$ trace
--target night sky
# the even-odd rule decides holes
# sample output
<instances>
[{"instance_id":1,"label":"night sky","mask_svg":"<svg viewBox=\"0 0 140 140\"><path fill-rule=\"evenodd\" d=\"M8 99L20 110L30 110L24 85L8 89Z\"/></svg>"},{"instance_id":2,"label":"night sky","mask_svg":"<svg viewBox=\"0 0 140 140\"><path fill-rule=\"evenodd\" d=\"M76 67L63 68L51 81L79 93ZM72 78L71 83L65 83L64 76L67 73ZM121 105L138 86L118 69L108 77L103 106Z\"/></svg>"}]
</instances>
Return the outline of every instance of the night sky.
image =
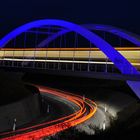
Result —
<instances>
[{"instance_id":1,"label":"night sky","mask_svg":"<svg viewBox=\"0 0 140 140\"><path fill-rule=\"evenodd\" d=\"M17 27L27 22L34 20L48 18L63 19L77 23L81 24L84 23L94 23L107 24L117 26L128 30L136 33L140 34L140 4L139 0L1 0L0 9L0 28L1 32L0 37L1 37L16 27Z\"/></svg>"}]
</instances>

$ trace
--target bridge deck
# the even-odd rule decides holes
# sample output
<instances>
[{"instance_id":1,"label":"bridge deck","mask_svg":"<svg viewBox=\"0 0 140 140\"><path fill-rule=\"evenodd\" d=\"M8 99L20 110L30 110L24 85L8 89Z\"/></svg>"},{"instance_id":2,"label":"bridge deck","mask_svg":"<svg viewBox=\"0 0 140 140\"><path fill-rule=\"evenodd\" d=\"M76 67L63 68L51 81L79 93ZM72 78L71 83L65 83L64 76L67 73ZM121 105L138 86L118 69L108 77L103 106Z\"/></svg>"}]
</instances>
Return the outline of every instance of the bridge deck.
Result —
<instances>
[{"instance_id":1,"label":"bridge deck","mask_svg":"<svg viewBox=\"0 0 140 140\"><path fill-rule=\"evenodd\" d=\"M49 62L57 62L58 60L62 62L73 63L71 62L75 61L75 63L96 63L109 64L113 64L113 63L109 61L105 54L97 48L13 48L4 48L0 49L0 60L4 60L3 59L7 60L22 61L20 60L27 61L41 61L43 62L47 60ZM131 62L131 64L137 67L138 69L140 66L140 48L128 47L126 48L122 47L120 48L116 48L127 60Z\"/></svg>"}]
</instances>

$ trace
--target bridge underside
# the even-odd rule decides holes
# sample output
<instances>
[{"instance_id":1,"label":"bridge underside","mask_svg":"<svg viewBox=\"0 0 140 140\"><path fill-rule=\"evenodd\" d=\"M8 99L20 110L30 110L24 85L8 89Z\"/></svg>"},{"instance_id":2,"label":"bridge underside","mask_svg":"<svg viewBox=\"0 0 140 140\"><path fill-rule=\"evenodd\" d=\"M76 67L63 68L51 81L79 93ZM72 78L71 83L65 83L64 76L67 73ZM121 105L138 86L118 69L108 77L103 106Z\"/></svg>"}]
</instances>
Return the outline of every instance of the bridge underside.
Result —
<instances>
[{"instance_id":1,"label":"bridge underside","mask_svg":"<svg viewBox=\"0 0 140 140\"><path fill-rule=\"evenodd\" d=\"M34 73L47 74L52 75L69 76L76 77L93 78L100 79L117 80L126 81L128 85L136 95L139 99L140 97L140 76L134 75L125 75L117 73L99 72L89 71L88 73L87 70L85 68L84 66L83 71L79 70L72 71L72 69L71 69L67 70L62 68L61 63L58 70L58 66L55 70L53 66L52 68L52 65L48 66L45 70L45 68L42 68L43 64L37 66L36 68L34 64L34 69L31 65L31 67L19 67L19 64L21 63L12 64L14 63L10 61L10 62L7 61L8 64L5 63L5 64L0 65L1 68L6 70L7 71L12 71L10 70L17 72L15 71L21 72ZM45 62L44 65L45 67ZM70 67L72 68L72 66Z\"/></svg>"}]
</instances>

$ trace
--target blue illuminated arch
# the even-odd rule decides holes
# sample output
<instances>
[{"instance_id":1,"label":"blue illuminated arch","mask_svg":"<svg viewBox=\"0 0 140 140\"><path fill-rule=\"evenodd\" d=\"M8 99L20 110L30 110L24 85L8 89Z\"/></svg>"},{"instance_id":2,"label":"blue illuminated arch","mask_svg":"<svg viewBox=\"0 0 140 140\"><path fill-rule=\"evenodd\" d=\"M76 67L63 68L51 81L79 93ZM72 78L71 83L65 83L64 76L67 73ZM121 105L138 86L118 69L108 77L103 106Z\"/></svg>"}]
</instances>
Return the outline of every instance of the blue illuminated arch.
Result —
<instances>
[{"instance_id":1,"label":"blue illuminated arch","mask_svg":"<svg viewBox=\"0 0 140 140\"><path fill-rule=\"evenodd\" d=\"M137 46L140 46L140 36L133 33L125 30L123 29L108 25L94 24L86 24L82 25L82 26L88 29L93 30L105 31L111 33L120 37L129 41Z\"/></svg>"},{"instance_id":2,"label":"blue illuminated arch","mask_svg":"<svg viewBox=\"0 0 140 140\"><path fill-rule=\"evenodd\" d=\"M136 68L131 65L121 54L114 49L111 45L95 34L85 28L70 22L65 21L61 20L56 20L52 19L50 20L40 20L28 23L15 29L15 30L11 32L1 39L0 43L0 47L4 47L5 44L15 37L28 30L32 28L38 27L46 25L60 26L65 28L71 31L73 31L79 34L84 37L92 43L98 48L105 54L107 55L107 56L115 65L123 74L139 74L139 73L136 69Z\"/></svg>"},{"instance_id":3,"label":"blue illuminated arch","mask_svg":"<svg viewBox=\"0 0 140 140\"><path fill-rule=\"evenodd\" d=\"M82 26L90 30L94 30L105 31L111 33L120 37L129 41L137 46L140 46L140 36L139 36L135 34L119 28L111 26L106 25L94 24L86 24L82 25ZM39 47L43 47L48 44L52 41L59 37L60 36L64 35L65 34L70 32L70 30L65 30L65 29L63 30L58 32L42 41L38 46Z\"/></svg>"}]
</instances>

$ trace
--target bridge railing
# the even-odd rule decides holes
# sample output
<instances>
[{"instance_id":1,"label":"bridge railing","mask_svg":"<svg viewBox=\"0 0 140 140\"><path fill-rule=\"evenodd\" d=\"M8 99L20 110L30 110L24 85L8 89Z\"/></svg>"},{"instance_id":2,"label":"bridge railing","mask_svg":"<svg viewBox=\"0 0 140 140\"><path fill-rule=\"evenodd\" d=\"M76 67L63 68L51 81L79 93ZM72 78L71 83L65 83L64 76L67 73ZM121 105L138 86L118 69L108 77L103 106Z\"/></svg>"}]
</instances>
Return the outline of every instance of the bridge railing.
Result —
<instances>
[{"instance_id":1,"label":"bridge railing","mask_svg":"<svg viewBox=\"0 0 140 140\"><path fill-rule=\"evenodd\" d=\"M88 63L75 63L74 61L70 63L71 62L52 61L53 62L47 60L41 61L36 61L33 59L32 61L28 61L16 60L13 59L13 62L12 60L7 58L7 59L0 60L0 67L6 68L7 67L19 69L25 68L23 69L39 69L46 70L63 71L67 71L65 72L74 71L72 72L76 71L83 72L81 71L92 72L97 72L114 73L120 73L118 69L116 69L114 65L110 63L108 64L107 62L106 64L94 63L86 62Z\"/></svg>"}]
</instances>

